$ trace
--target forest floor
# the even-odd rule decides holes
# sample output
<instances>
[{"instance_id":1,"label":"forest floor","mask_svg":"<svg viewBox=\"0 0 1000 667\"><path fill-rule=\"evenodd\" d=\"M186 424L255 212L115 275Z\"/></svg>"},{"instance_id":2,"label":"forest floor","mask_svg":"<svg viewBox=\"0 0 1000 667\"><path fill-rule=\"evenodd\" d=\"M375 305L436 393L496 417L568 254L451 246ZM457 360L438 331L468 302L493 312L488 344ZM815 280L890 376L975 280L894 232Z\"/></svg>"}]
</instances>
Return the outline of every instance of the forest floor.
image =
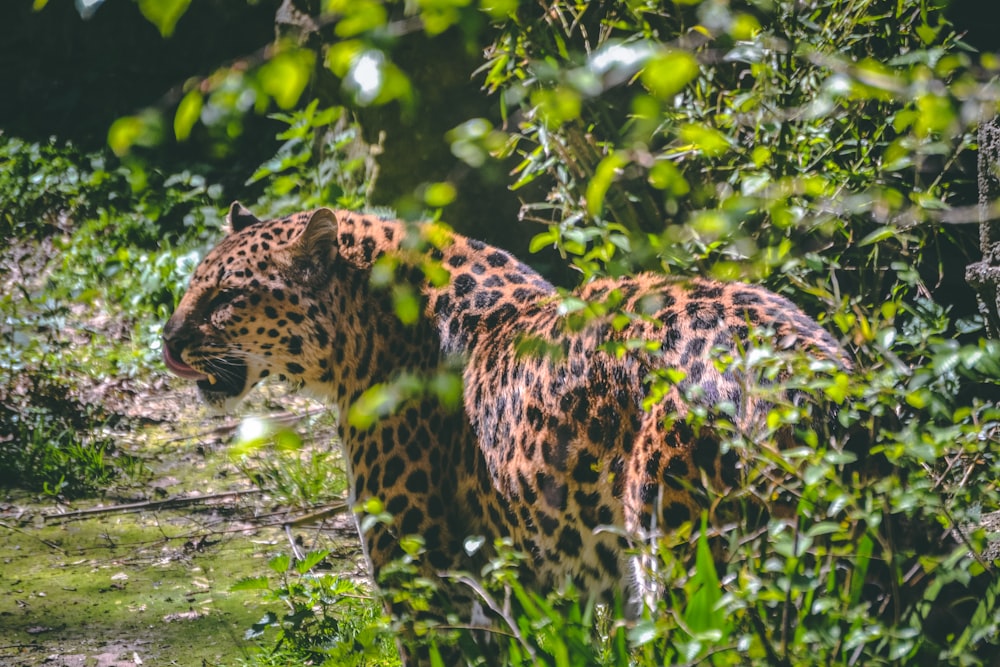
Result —
<instances>
[{"instance_id":1,"label":"forest floor","mask_svg":"<svg viewBox=\"0 0 1000 667\"><path fill-rule=\"evenodd\" d=\"M208 418L201 409L194 387L153 372L151 380L106 380L88 387L107 412L118 414L111 431L119 452L139 458L144 469L138 480L106 490L103 497L66 502L49 496L10 491L0 499L0 666L115 667L126 665L238 665L259 646L244 634L268 610L282 613L276 602L263 600L260 590L231 591L239 580L268 574L267 561L278 554L323 547L332 551L328 563L353 579L366 576L353 523L343 511L311 521L321 507L290 510L287 498L250 484L246 465L229 452L241 422L238 418ZM280 421L311 430L307 446L330 448L333 439L326 412L315 405L265 388L242 410L248 414L276 415Z\"/></svg>"}]
</instances>

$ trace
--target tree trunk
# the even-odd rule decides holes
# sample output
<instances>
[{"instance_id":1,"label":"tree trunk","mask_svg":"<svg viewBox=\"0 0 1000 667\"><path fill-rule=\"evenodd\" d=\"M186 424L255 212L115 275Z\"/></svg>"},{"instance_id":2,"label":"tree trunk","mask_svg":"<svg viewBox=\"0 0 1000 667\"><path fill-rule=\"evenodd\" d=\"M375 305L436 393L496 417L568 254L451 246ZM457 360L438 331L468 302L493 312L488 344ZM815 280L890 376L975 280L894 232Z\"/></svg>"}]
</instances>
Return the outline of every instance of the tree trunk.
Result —
<instances>
[{"instance_id":1,"label":"tree trunk","mask_svg":"<svg viewBox=\"0 0 1000 667\"><path fill-rule=\"evenodd\" d=\"M981 123L979 131L978 174L978 199L980 211L980 243L983 259L967 266L966 279L976 291L980 311L984 316L990 337L1000 337L1000 260L1000 220L992 203L1000 199L1000 117Z\"/></svg>"}]
</instances>

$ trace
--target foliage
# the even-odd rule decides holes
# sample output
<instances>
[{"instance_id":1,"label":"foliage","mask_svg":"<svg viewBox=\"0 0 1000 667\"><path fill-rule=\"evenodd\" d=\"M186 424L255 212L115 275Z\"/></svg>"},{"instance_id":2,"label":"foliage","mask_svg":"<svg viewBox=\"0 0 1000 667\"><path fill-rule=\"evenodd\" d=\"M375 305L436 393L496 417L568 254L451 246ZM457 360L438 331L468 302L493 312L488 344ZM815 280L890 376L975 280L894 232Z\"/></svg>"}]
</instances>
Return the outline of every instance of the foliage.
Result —
<instances>
[{"instance_id":1,"label":"foliage","mask_svg":"<svg viewBox=\"0 0 1000 667\"><path fill-rule=\"evenodd\" d=\"M134 457L117 452L113 440L107 435L89 433L92 423L101 419L97 411L66 396L67 389L59 380L36 372L22 374L15 383L0 386L0 486L14 486L41 491L47 495L63 498L77 497L101 492L124 474L135 479L142 471L142 463Z\"/></svg>"},{"instance_id":2,"label":"foliage","mask_svg":"<svg viewBox=\"0 0 1000 667\"><path fill-rule=\"evenodd\" d=\"M342 497L346 484L338 443L335 439L321 433L315 424L311 424L305 436L287 426L255 418L247 418L242 423L230 452L240 470L261 488L267 490L281 506L302 508L315 506ZM314 443L306 447L306 442Z\"/></svg>"},{"instance_id":3,"label":"foliage","mask_svg":"<svg viewBox=\"0 0 1000 667\"><path fill-rule=\"evenodd\" d=\"M108 169L105 156L101 154L83 155L71 146L60 145L54 141L30 143L20 139L0 134L0 195L4 204L0 212L0 249L5 248L14 238L39 237L52 234L58 225L60 216L68 218L91 215L99 208L108 206L129 190L123 174Z\"/></svg>"},{"instance_id":4,"label":"foliage","mask_svg":"<svg viewBox=\"0 0 1000 667\"><path fill-rule=\"evenodd\" d=\"M266 601L280 605L282 612L267 612L247 633L248 639L270 634L275 642L276 650L269 655L262 655L254 659L254 665L314 664L319 665L377 665L395 662L395 647L387 630L387 619L382 618L379 607L365 589L350 579L318 571L330 552L308 552L302 560L293 561L289 555L277 555L268 562L269 575L240 581L233 586L233 590L259 590Z\"/></svg>"},{"instance_id":5,"label":"foliage","mask_svg":"<svg viewBox=\"0 0 1000 667\"><path fill-rule=\"evenodd\" d=\"M282 143L273 157L260 166L248 180L247 185L262 182L266 184L266 191L259 202L262 216L328 206L349 209L360 209L367 203L366 194L374 178L374 166L371 160L371 148L360 138L360 129L344 107L319 108L318 100L313 100L302 110L289 113L277 113L271 117L289 127L276 135Z\"/></svg>"},{"instance_id":6,"label":"foliage","mask_svg":"<svg viewBox=\"0 0 1000 667\"><path fill-rule=\"evenodd\" d=\"M112 480L127 481L140 475L143 467L135 458L121 454L102 428L112 414L88 404L87 389L103 378L138 376L157 352L160 322L169 313L189 271L190 251L170 252L170 238L190 244L206 232L205 218L194 205L213 195L200 178L187 173L165 178L138 163L124 165L105 152L82 154L71 146L49 142L32 144L0 134L0 206L5 230L0 273L11 288L0 295L0 413L0 467L3 483L65 496L76 496L106 489ZM109 345L107 336L124 336L124 344ZM201 209L216 217L217 206ZM155 190L144 191L146 184L158 185Z\"/></svg>"}]
</instances>

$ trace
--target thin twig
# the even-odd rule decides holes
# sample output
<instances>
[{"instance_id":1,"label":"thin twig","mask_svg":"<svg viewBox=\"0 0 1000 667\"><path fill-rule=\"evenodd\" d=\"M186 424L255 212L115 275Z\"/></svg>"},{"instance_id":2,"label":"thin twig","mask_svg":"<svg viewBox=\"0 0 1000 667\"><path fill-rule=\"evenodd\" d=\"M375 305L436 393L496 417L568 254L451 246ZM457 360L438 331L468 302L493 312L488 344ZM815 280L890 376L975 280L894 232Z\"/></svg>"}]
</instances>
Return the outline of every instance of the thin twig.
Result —
<instances>
[{"instance_id":1,"label":"thin twig","mask_svg":"<svg viewBox=\"0 0 1000 667\"><path fill-rule=\"evenodd\" d=\"M238 491L234 491L196 496L179 496L162 500L138 502L77 510L56 514L43 514L42 519L46 522L62 522L104 514L125 513L182 506L207 502L209 501L258 494L263 492L259 489L249 489Z\"/></svg>"},{"instance_id":2,"label":"thin twig","mask_svg":"<svg viewBox=\"0 0 1000 667\"><path fill-rule=\"evenodd\" d=\"M18 527L9 525L6 522L0 521L0 527L6 528L14 532L16 532L26 536L37 540L46 546L59 552L65 555L67 553L63 548L52 542L41 538L29 532Z\"/></svg>"}]
</instances>

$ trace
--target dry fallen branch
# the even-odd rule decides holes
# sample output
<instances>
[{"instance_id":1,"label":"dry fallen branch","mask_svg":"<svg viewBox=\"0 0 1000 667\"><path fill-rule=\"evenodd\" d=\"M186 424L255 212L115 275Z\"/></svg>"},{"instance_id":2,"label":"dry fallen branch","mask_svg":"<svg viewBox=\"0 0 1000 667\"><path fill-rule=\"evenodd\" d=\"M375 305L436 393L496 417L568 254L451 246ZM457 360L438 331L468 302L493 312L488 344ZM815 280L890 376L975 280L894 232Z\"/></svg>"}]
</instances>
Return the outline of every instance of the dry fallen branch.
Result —
<instances>
[{"instance_id":1,"label":"dry fallen branch","mask_svg":"<svg viewBox=\"0 0 1000 667\"><path fill-rule=\"evenodd\" d=\"M41 518L45 523L58 522L64 522L91 517L104 514L125 513L178 507L220 500L237 498L261 493L260 489L248 489L246 490L234 491L194 496L181 496L152 501L145 501L84 509L54 514L43 514Z\"/></svg>"}]
</instances>

